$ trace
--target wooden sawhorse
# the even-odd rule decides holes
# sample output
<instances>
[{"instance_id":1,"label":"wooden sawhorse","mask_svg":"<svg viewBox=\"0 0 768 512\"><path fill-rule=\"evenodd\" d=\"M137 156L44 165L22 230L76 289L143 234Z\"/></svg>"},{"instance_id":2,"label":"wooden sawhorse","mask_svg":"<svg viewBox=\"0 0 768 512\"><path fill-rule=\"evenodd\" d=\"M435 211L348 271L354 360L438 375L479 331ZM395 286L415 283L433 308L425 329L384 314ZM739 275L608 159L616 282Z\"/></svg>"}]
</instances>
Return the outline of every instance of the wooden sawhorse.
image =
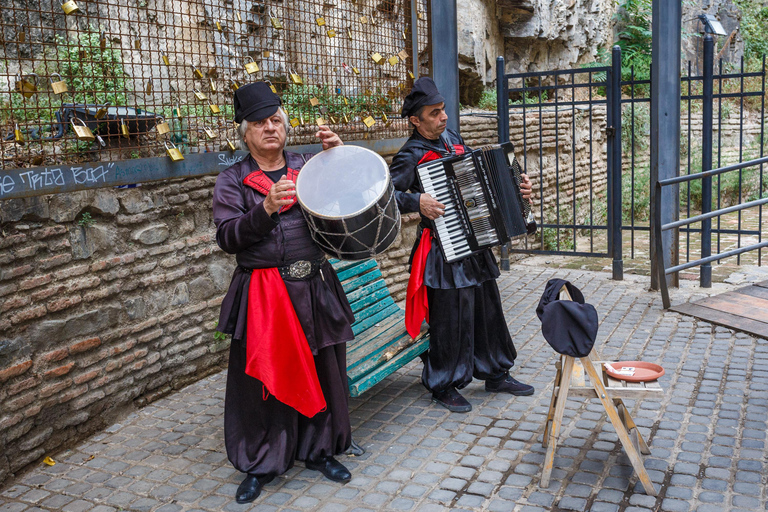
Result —
<instances>
[{"instance_id":1,"label":"wooden sawhorse","mask_svg":"<svg viewBox=\"0 0 768 512\"><path fill-rule=\"evenodd\" d=\"M623 399L661 398L665 394L658 381L642 382L629 382L612 378L605 373L602 360L597 362L594 349L587 357L577 358L561 354L561 359L557 364L557 372L542 443L547 449L540 487L545 488L549 487L559 431L562 423L566 401L569 395L590 398L599 398L647 494L653 496L658 495L645 468L640 454L650 454L650 450L638 430L628 410L624 404Z\"/></svg>"}]
</instances>

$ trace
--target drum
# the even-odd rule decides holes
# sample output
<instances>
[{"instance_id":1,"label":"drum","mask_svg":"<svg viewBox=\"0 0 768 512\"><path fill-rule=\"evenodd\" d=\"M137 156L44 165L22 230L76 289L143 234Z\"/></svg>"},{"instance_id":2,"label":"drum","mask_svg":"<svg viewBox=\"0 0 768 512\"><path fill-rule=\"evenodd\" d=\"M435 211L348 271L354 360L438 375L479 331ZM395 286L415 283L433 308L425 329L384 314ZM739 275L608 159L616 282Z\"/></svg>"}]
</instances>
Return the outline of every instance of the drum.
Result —
<instances>
[{"instance_id":1,"label":"drum","mask_svg":"<svg viewBox=\"0 0 768 512\"><path fill-rule=\"evenodd\" d=\"M358 146L344 145L323 151L312 158L303 166L296 181L296 194L310 228L314 240L324 251L340 259L353 260L368 258L383 252L395 241L400 229L400 215L394 196L394 190L386 162L375 152Z\"/></svg>"}]
</instances>

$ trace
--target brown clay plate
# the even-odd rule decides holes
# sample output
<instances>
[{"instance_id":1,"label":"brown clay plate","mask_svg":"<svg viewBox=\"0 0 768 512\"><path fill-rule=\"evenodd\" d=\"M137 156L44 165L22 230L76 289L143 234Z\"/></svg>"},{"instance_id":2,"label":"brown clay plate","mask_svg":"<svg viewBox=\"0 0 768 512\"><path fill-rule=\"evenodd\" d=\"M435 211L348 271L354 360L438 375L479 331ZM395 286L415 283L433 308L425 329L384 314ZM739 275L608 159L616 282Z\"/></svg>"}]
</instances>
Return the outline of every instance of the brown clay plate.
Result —
<instances>
[{"instance_id":1,"label":"brown clay plate","mask_svg":"<svg viewBox=\"0 0 768 512\"><path fill-rule=\"evenodd\" d=\"M604 367L607 374L616 379L632 382L646 382L656 380L664 375L665 371L660 365L652 363L640 361L619 361L610 363L617 371L624 367L635 367L634 376L622 375L611 371Z\"/></svg>"}]
</instances>

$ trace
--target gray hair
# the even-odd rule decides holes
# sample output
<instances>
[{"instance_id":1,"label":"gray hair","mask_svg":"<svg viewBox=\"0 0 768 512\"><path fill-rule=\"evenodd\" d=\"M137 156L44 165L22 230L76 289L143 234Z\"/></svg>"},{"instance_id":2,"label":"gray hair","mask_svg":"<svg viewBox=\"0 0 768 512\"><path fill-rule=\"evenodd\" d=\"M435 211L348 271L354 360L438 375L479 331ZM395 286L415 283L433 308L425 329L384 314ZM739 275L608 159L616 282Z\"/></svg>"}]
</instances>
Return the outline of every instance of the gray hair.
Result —
<instances>
[{"instance_id":1,"label":"gray hair","mask_svg":"<svg viewBox=\"0 0 768 512\"><path fill-rule=\"evenodd\" d=\"M409 115L407 119L408 120L408 124L411 129L415 129L416 127L410 120L411 115L412 116L416 116L420 121L423 121L422 117L425 107L426 106L422 106L414 113Z\"/></svg>"},{"instance_id":2,"label":"gray hair","mask_svg":"<svg viewBox=\"0 0 768 512\"><path fill-rule=\"evenodd\" d=\"M239 139L240 149L247 151L250 151L246 144L244 138L248 128L248 124L249 124L247 120L243 120L238 126L237 131L238 131ZM286 134L289 133L291 128L288 116L281 106L277 111L280 116L285 128Z\"/></svg>"}]
</instances>

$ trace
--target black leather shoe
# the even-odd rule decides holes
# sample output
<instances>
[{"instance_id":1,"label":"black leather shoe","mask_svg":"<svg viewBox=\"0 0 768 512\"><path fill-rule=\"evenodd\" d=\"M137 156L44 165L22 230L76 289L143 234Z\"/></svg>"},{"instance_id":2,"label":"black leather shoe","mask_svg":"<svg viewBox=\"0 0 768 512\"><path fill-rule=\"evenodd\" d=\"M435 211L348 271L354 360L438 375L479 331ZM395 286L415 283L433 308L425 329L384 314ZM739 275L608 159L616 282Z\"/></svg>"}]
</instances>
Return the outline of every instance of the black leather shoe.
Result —
<instances>
[{"instance_id":1,"label":"black leather shoe","mask_svg":"<svg viewBox=\"0 0 768 512\"><path fill-rule=\"evenodd\" d=\"M319 460L320 461L313 461L307 460L305 463L307 469L320 471L327 479L337 482L348 482L351 478L351 474L348 469L334 458L330 456Z\"/></svg>"},{"instance_id":2,"label":"black leather shoe","mask_svg":"<svg viewBox=\"0 0 768 512\"><path fill-rule=\"evenodd\" d=\"M236 502L242 504L254 501L260 494L262 487L266 481L259 481L255 475L248 474L238 487L236 494Z\"/></svg>"},{"instance_id":3,"label":"black leather shoe","mask_svg":"<svg viewBox=\"0 0 768 512\"><path fill-rule=\"evenodd\" d=\"M509 393L516 396L528 396L534 394L534 388L531 386L520 382L508 375L503 379L496 381L490 379L485 381L485 390L491 392L502 392Z\"/></svg>"},{"instance_id":4,"label":"black leather shoe","mask_svg":"<svg viewBox=\"0 0 768 512\"><path fill-rule=\"evenodd\" d=\"M455 388L451 387L443 391L437 392L433 392L432 397L432 401L448 409L449 411L462 413L472 411L472 406Z\"/></svg>"}]
</instances>

